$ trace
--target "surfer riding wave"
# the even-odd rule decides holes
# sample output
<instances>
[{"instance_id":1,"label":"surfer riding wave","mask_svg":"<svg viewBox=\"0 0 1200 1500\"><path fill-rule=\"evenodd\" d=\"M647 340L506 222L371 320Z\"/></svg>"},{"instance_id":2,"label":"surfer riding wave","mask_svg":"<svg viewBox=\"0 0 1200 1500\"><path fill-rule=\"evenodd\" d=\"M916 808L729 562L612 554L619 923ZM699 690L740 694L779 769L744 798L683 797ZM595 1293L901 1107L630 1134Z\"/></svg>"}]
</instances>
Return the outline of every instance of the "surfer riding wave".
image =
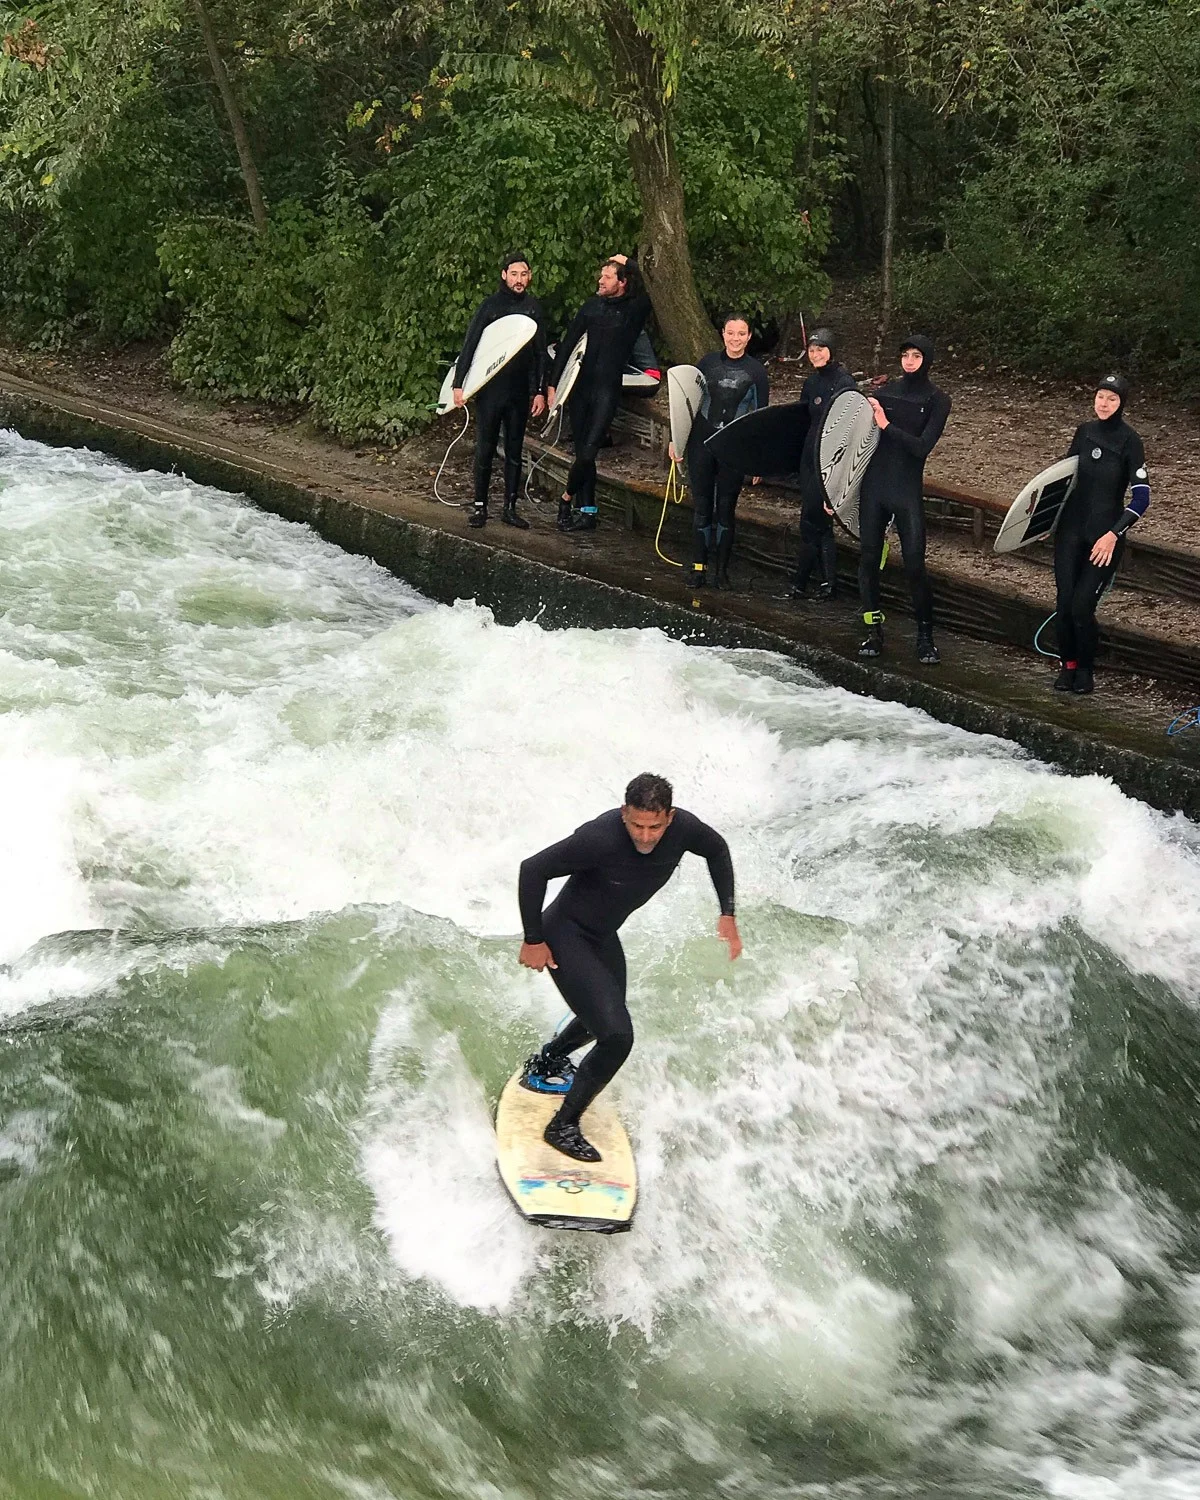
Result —
<instances>
[{"instance_id":1,"label":"surfer riding wave","mask_svg":"<svg viewBox=\"0 0 1200 1500\"><path fill-rule=\"evenodd\" d=\"M545 1142L578 1161L599 1161L601 1155L582 1133L579 1121L590 1103L617 1073L631 1052L635 1033L626 1003L626 963L618 932L625 920L666 884L687 852L705 857L720 906L717 934L728 945L731 960L743 951L734 913L734 873L726 839L695 815L673 806L673 788L664 778L644 772L628 783L624 805L580 826L571 836L524 860L520 868L519 901L524 934L519 963L538 971L547 969L574 1018L526 1064L524 1083L535 1088L557 1079L567 1089L561 1106L544 1131ZM542 911L549 880L566 875L568 881L549 908ZM569 1056L593 1040L594 1045L575 1071Z\"/></svg>"}]
</instances>

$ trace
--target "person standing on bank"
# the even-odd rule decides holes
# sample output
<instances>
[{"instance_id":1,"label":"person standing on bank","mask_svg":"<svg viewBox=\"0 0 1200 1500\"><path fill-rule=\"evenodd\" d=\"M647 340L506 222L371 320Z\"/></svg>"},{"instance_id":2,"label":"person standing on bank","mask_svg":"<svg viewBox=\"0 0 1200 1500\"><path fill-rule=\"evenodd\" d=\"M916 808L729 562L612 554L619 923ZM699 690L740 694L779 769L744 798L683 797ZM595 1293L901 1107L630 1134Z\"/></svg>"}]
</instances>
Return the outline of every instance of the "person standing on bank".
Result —
<instances>
[{"instance_id":1,"label":"person standing on bank","mask_svg":"<svg viewBox=\"0 0 1200 1500\"><path fill-rule=\"evenodd\" d=\"M527 256L520 252L511 252L502 263L500 287L481 304L471 321L456 363L457 374L465 378L485 327L502 317L519 313L535 320L538 332L527 346L483 386L475 398L477 429L474 472L474 507L467 524L476 529L486 525L491 474L501 428L504 434L504 505L501 518L505 524L528 530L529 522L517 514L516 506L522 478L524 436L528 417L539 418L545 411L546 338L544 313L538 300L528 292L531 274ZM460 407L465 404L462 386L452 389L453 405Z\"/></svg>"},{"instance_id":2,"label":"person standing on bank","mask_svg":"<svg viewBox=\"0 0 1200 1500\"><path fill-rule=\"evenodd\" d=\"M1056 625L1061 670L1053 686L1058 691L1088 694L1094 689L1094 667L1098 636L1095 615L1098 602L1116 573L1129 529L1139 521L1150 505L1150 491L1142 438L1125 422L1123 414L1130 387L1124 378L1113 373L1099 380L1094 398L1095 419L1078 426L1066 456L1079 458L1076 485L1066 502L1055 533Z\"/></svg>"},{"instance_id":3,"label":"person standing on bank","mask_svg":"<svg viewBox=\"0 0 1200 1500\"><path fill-rule=\"evenodd\" d=\"M926 538L923 483L925 462L943 433L951 408L951 399L928 378L935 351L931 338L911 333L900 342L901 377L889 380L869 399L881 437L862 480L859 507L860 542L859 589L867 635L859 649L860 657L877 657L882 654L884 614L880 608L880 570L888 518L893 518L899 535L903 564L913 603L917 629L916 656L921 663L933 665L940 660L933 638L932 598L925 564Z\"/></svg>"},{"instance_id":4,"label":"person standing on bank","mask_svg":"<svg viewBox=\"0 0 1200 1500\"><path fill-rule=\"evenodd\" d=\"M686 853L699 854L707 863L720 906L717 934L728 946L731 961L743 951L734 913L734 873L726 839L694 815L673 805L673 788L663 777L643 772L627 785L624 805L580 826L571 836L526 859L520 867L519 900L524 936L518 962L540 972L546 968L575 1018L526 1063L521 1083L536 1092L565 1094L562 1104L543 1132L546 1143L575 1160L598 1162L600 1154L581 1133L580 1120L590 1103L618 1072L633 1047L633 1029L626 1003L626 962L618 934L626 919L666 885ZM548 910L542 909L549 880L569 877ZM569 1056L592 1040L594 1045L575 1071Z\"/></svg>"},{"instance_id":5,"label":"person standing on bank","mask_svg":"<svg viewBox=\"0 0 1200 1500\"><path fill-rule=\"evenodd\" d=\"M802 449L799 477L801 498L799 554L790 597L794 601L807 597L809 578L819 560L822 582L818 589L818 598L831 599L836 595L837 555L833 529L833 515L820 476L820 437L829 407L837 394L857 389L854 380L835 358L836 338L831 328L816 328L808 338L807 355L813 370L802 386L801 399L809 408L809 422Z\"/></svg>"},{"instance_id":6,"label":"person standing on bank","mask_svg":"<svg viewBox=\"0 0 1200 1500\"><path fill-rule=\"evenodd\" d=\"M694 544L692 571L694 586L706 584L706 566L711 554L714 559L714 581L718 588L730 588L729 565L733 545L736 504L746 475L717 461L705 447L706 440L732 420L769 404L769 378L763 363L745 353L752 333L746 316L733 312L725 317L721 329L724 352L709 352L697 365L705 384L705 394L685 450L693 508ZM670 455L674 461L681 457L671 446Z\"/></svg>"},{"instance_id":7,"label":"person standing on bank","mask_svg":"<svg viewBox=\"0 0 1200 1500\"><path fill-rule=\"evenodd\" d=\"M650 300L642 286L636 263L621 254L606 260L598 275L597 294L582 305L558 344L549 379L548 399L552 405L567 360L582 335L587 334L587 347L568 406L574 445L574 458L559 507L557 523L560 530L594 531L599 521L596 500L596 456L615 413L621 394L623 373L650 311Z\"/></svg>"}]
</instances>

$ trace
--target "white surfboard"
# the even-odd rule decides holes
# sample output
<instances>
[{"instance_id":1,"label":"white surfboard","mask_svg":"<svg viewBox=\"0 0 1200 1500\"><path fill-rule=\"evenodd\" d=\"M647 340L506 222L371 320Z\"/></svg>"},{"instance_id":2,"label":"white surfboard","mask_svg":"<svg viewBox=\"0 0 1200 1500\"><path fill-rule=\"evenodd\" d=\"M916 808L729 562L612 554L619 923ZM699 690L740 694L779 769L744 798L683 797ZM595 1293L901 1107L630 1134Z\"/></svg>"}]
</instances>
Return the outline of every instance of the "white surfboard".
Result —
<instances>
[{"instance_id":1,"label":"white surfboard","mask_svg":"<svg viewBox=\"0 0 1200 1500\"><path fill-rule=\"evenodd\" d=\"M561 1095L535 1093L520 1086L520 1070L505 1084L496 1113L497 1158L501 1177L520 1214L529 1222L545 1227L607 1233L629 1231L637 1197L636 1169L628 1137L614 1110L603 1094L584 1114L580 1123L583 1134L602 1153L600 1163L578 1162L546 1144L541 1134L561 1103Z\"/></svg>"},{"instance_id":2,"label":"white surfboard","mask_svg":"<svg viewBox=\"0 0 1200 1500\"><path fill-rule=\"evenodd\" d=\"M701 409L706 389L705 381L696 365L675 365L667 371L671 442L678 459L683 460L693 423Z\"/></svg>"},{"instance_id":3,"label":"white surfboard","mask_svg":"<svg viewBox=\"0 0 1200 1500\"><path fill-rule=\"evenodd\" d=\"M481 335L466 378L462 385L464 396L468 401L520 352L536 335L537 325L534 319L522 314L509 314L488 324ZM442 384L437 409L439 415L452 409L457 367L452 365Z\"/></svg>"},{"instance_id":4,"label":"white surfboard","mask_svg":"<svg viewBox=\"0 0 1200 1500\"><path fill-rule=\"evenodd\" d=\"M1065 505L1077 482L1078 457L1070 457L1061 460L1041 472L1024 487L1006 514L994 544L995 553L1003 553L1019 549L1037 540L1052 536Z\"/></svg>"},{"instance_id":5,"label":"white surfboard","mask_svg":"<svg viewBox=\"0 0 1200 1500\"><path fill-rule=\"evenodd\" d=\"M564 366L563 371L555 391L555 399L548 409L548 414L552 414L565 405L572 389L578 378L587 345L587 336L585 332L580 338L570 353Z\"/></svg>"},{"instance_id":6,"label":"white surfboard","mask_svg":"<svg viewBox=\"0 0 1200 1500\"><path fill-rule=\"evenodd\" d=\"M821 479L830 504L838 518L855 537L859 535L859 492L864 474L879 442L880 433L869 400L858 392L846 391L836 396L830 407L821 432L819 458Z\"/></svg>"}]
</instances>

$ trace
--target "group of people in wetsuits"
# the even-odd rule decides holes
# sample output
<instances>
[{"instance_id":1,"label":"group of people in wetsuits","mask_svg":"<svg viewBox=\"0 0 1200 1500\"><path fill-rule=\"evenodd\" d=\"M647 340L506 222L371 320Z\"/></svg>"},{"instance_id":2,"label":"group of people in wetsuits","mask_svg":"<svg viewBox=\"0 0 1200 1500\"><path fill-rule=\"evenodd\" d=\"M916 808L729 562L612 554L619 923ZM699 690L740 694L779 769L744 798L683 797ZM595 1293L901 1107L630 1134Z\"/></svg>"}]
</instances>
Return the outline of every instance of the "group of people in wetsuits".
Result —
<instances>
[{"instance_id":1,"label":"group of people in wetsuits","mask_svg":"<svg viewBox=\"0 0 1200 1500\"><path fill-rule=\"evenodd\" d=\"M621 397L623 374L651 310L635 261L623 255L610 256L599 270L596 293L577 312L549 360L544 310L531 292L528 257L518 251L504 258L500 287L476 310L456 364L464 378L487 324L510 313L528 314L538 327L534 339L478 392L472 528L487 524L490 480L500 433L504 431L504 523L525 529L529 522L517 513L526 422L551 406L572 351L586 333L586 350L567 406L575 452L556 519L560 531L585 532L597 528L596 461ZM940 661L933 635L933 602L925 561L924 467L951 414L951 400L930 378L935 346L927 336L913 332L899 341L899 375L873 385L869 398L880 433L859 492L859 593L866 632L858 655L879 658L884 648L880 574L888 528L895 527L916 623L916 656L926 666ZM1078 427L1067 454L1079 458L1077 478L1055 532L1056 620L1061 666L1055 690L1092 693L1097 642L1096 607L1115 574L1128 530L1148 508L1149 492L1142 441L1123 418L1129 385L1117 374L1097 382L1093 419ZM686 464L694 518L691 583L729 588L737 502L747 476L713 458L706 441L723 426L769 403L768 371L747 350L752 335L748 318L732 312L721 322L721 348L699 362L706 392L684 452L670 457ZM797 474L800 494L799 553L788 599L805 601L817 571L816 599L832 599L837 594L837 553L832 515L820 474L820 439L825 418L836 396L859 387L838 359L834 330L817 327L807 340L808 374L799 397L809 417ZM453 401L464 404L460 386Z\"/></svg>"}]
</instances>

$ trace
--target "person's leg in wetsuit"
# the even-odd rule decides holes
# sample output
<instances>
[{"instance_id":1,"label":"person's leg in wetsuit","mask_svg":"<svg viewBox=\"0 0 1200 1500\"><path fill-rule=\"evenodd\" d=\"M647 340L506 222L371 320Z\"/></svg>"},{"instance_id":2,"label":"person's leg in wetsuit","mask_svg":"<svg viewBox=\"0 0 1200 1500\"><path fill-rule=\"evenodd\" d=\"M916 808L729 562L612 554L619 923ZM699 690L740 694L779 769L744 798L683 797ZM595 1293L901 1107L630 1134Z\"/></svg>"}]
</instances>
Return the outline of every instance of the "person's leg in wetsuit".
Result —
<instances>
[{"instance_id":1,"label":"person's leg in wetsuit","mask_svg":"<svg viewBox=\"0 0 1200 1500\"><path fill-rule=\"evenodd\" d=\"M881 568L886 532L891 513L877 495L860 496L859 518L860 536L859 588L864 621L867 633L859 648L860 657L873 658L882 655L884 614L881 608L880 590Z\"/></svg>"},{"instance_id":2,"label":"person's leg in wetsuit","mask_svg":"<svg viewBox=\"0 0 1200 1500\"><path fill-rule=\"evenodd\" d=\"M529 529L529 522L517 514L516 506L521 487L523 471L523 445L529 413L529 401L524 391L517 391L503 409L503 422L505 457L504 477L505 497L501 521L519 529Z\"/></svg>"},{"instance_id":3,"label":"person's leg in wetsuit","mask_svg":"<svg viewBox=\"0 0 1200 1500\"><path fill-rule=\"evenodd\" d=\"M692 581L695 586L704 586L707 580L706 567L713 542L713 529L718 473L718 463L705 447L703 441L690 441L687 450L688 481L693 504L693 546Z\"/></svg>"},{"instance_id":4,"label":"person's leg in wetsuit","mask_svg":"<svg viewBox=\"0 0 1200 1500\"><path fill-rule=\"evenodd\" d=\"M925 563L926 549L926 529L923 496L892 496L892 516L900 542L903 566L912 599L917 628L917 658L927 664L938 664L939 656L933 641L933 619L932 596Z\"/></svg>"},{"instance_id":5,"label":"person's leg in wetsuit","mask_svg":"<svg viewBox=\"0 0 1200 1500\"><path fill-rule=\"evenodd\" d=\"M557 967L548 972L576 1019L542 1048L541 1058L547 1073L563 1063L569 1054L594 1039L594 1045L580 1064L553 1124L570 1135L577 1131L581 1117L598 1093L609 1083L629 1056L635 1036L626 1003L626 961L617 934L595 939L569 918L560 916L552 904L543 917L545 937L554 954ZM600 1154L589 1147L592 1155L579 1155L579 1159L600 1160Z\"/></svg>"},{"instance_id":6,"label":"person's leg in wetsuit","mask_svg":"<svg viewBox=\"0 0 1200 1500\"><path fill-rule=\"evenodd\" d=\"M596 485L596 459L604 435L616 411L620 395L620 386L576 386L571 396L568 408L574 442L574 460L568 475L563 505L568 508L565 516L560 505L559 524L561 528L582 531L595 529L597 524ZM569 516L569 506L573 502L579 513L572 521Z\"/></svg>"},{"instance_id":7,"label":"person's leg in wetsuit","mask_svg":"<svg viewBox=\"0 0 1200 1500\"><path fill-rule=\"evenodd\" d=\"M1099 568L1089 560L1093 543L1082 530L1072 529L1055 535L1056 626L1061 664L1060 674L1054 685L1055 690L1087 694L1094 690L1094 668L1098 637L1095 615L1098 604L1119 564L1124 538L1120 538L1109 565Z\"/></svg>"},{"instance_id":8,"label":"person's leg in wetsuit","mask_svg":"<svg viewBox=\"0 0 1200 1500\"><path fill-rule=\"evenodd\" d=\"M819 561L822 580L818 597L833 598L836 593L836 548L832 519L826 512L826 500L818 475L801 471L800 546L792 590L792 597L799 598L806 594L812 571Z\"/></svg>"},{"instance_id":9,"label":"person's leg in wetsuit","mask_svg":"<svg viewBox=\"0 0 1200 1500\"><path fill-rule=\"evenodd\" d=\"M715 491L716 522L715 527L715 580L717 588L730 589L729 565L732 554L734 539L736 507L744 481L744 473L721 464L718 469Z\"/></svg>"},{"instance_id":10,"label":"person's leg in wetsuit","mask_svg":"<svg viewBox=\"0 0 1200 1500\"><path fill-rule=\"evenodd\" d=\"M474 507L467 524L474 528L483 527L487 522L490 481L501 428L510 402L510 395L499 376L482 388L475 399L475 413L477 428L474 467Z\"/></svg>"}]
</instances>

